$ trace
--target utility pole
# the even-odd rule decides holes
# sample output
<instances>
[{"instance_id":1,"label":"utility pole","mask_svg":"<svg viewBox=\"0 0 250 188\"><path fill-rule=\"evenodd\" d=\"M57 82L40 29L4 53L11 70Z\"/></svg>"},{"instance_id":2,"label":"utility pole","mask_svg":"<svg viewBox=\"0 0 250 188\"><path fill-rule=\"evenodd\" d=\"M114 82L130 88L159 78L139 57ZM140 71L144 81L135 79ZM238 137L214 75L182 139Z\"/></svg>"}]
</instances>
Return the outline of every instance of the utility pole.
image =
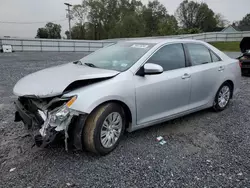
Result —
<instances>
[{"instance_id":1,"label":"utility pole","mask_svg":"<svg viewBox=\"0 0 250 188\"><path fill-rule=\"evenodd\" d=\"M63 3L69 8L66 9L68 13L67 17L68 15L69 29L69 38L71 39L72 38L71 31L71 15L70 8L72 5L68 3Z\"/></svg>"}]
</instances>

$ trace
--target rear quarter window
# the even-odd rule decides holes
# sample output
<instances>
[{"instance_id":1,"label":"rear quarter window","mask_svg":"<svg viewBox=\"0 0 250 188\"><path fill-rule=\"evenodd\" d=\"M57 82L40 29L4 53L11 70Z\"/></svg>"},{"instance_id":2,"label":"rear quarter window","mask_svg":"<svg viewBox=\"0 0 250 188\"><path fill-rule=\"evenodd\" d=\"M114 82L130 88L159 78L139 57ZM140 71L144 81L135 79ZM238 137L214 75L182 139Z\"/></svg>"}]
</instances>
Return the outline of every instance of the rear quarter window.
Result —
<instances>
[{"instance_id":1,"label":"rear quarter window","mask_svg":"<svg viewBox=\"0 0 250 188\"><path fill-rule=\"evenodd\" d=\"M210 50L211 55L212 59L213 62L217 62L222 61L221 58L212 51Z\"/></svg>"}]
</instances>

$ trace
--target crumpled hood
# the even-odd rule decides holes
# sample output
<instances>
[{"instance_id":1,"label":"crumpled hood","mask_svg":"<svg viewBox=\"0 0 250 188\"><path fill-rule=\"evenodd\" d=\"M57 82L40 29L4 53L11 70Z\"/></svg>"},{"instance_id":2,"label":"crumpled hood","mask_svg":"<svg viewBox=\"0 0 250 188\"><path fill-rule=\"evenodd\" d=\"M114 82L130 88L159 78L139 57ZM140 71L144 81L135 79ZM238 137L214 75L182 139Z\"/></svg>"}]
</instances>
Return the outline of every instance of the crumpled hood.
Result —
<instances>
[{"instance_id":1,"label":"crumpled hood","mask_svg":"<svg viewBox=\"0 0 250 188\"><path fill-rule=\"evenodd\" d=\"M85 80L89 80L99 78L107 78L115 76L120 73L117 71L95 68L88 67L84 65L79 65L72 63L62 65L45 69L28 75L18 81L14 87L13 91L15 95L20 96L30 96L45 97L49 97L56 96L62 94L66 87L75 81Z\"/></svg>"}]
</instances>

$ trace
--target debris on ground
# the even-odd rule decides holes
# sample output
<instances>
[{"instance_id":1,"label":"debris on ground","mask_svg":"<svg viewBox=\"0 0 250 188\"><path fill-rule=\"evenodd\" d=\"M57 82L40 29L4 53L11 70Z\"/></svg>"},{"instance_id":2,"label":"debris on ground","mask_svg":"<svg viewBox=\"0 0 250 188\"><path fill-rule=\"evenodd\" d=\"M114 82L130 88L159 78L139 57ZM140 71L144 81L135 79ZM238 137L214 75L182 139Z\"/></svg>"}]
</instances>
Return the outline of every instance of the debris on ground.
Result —
<instances>
[{"instance_id":1,"label":"debris on ground","mask_svg":"<svg viewBox=\"0 0 250 188\"><path fill-rule=\"evenodd\" d=\"M161 136L159 136L155 139L159 142L164 139L163 138L162 136Z\"/></svg>"},{"instance_id":2,"label":"debris on ground","mask_svg":"<svg viewBox=\"0 0 250 188\"><path fill-rule=\"evenodd\" d=\"M69 187L74 187L76 185L71 183L67 183L65 184Z\"/></svg>"},{"instance_id":3,"label":"debris on ground","mask_svg":"<svg viewBox=\"0 0 250 188\"><path fill-rule=\"evenodd\" d=\"M211 163L211 160L206 160L207 163Z\"/></svg>"},{"instance_id":4,"label":"debris on ground","mask_svg":"<svg viewBox=\"0 0 250 188\"><path fill-rule=\"evenodd\" d=\"M164 140L160 141L162 142L158 142L162 145L166 144L166 141Z\"/></svg>"},{"instance_id":5,"label":"debris on ground","mask_svg":"<svg viewBox=\"0 0 250 188\"><path fill-rule=\"evenodd\" d=\"M159 136L155 139L160 143L158 144L163 145L167 143L162 136Z\"/></svg>"},{"instance_id":6,"label":"debris on ground","mask_svg":"<svg viewBox=\"0 0 250 188\"><path fill-rule=\"evenodd\" d=\"M11 172L12 172L16 170L16 168L12 168L8 171Z\"/></svg>"},{"instance_id":7,"label":"debris on ground","mask_svg":"<svg viewBox=\"0 0 250 188\"><path fill-rule=\"evenodd\" d=\"M236 174L239 176L242 176L244 174L240 172L241 173Z\"/></svg>"}]
</instances>

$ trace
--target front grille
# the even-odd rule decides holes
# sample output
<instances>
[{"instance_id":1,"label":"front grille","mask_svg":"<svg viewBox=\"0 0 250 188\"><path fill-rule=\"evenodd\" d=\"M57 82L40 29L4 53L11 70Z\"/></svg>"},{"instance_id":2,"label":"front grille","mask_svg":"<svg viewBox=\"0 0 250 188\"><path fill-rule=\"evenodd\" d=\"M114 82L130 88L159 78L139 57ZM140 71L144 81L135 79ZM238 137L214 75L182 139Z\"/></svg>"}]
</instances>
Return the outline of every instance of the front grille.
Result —
<instances>
[{"instance_id":1,"label":"front grille","mask_svg":"<svg viewBox=\"0 0 250 188\"><path fill-rule=\"evenodd\" d=\"M20 97L19 100L19 102L23 105L26 110L32 113L33 113L37 112L38 108L33 104L31 99L26 97Z\"/></svg>"},{"instance_id":2,"label":"front grille","mask_svg":"<svg viewBox=\"0 0 250 188\"><path fill-rule=\"evenodd\" d=\"M44 121L40 115L39 115L38 111L38 107L33 103L31 98L25 97L21 97L18 99L21 104L22 104L26 111L30 112L29 113L34 115L35 120L38 125L42 125L44 122Z\"/></svg>"}]
</instances>

